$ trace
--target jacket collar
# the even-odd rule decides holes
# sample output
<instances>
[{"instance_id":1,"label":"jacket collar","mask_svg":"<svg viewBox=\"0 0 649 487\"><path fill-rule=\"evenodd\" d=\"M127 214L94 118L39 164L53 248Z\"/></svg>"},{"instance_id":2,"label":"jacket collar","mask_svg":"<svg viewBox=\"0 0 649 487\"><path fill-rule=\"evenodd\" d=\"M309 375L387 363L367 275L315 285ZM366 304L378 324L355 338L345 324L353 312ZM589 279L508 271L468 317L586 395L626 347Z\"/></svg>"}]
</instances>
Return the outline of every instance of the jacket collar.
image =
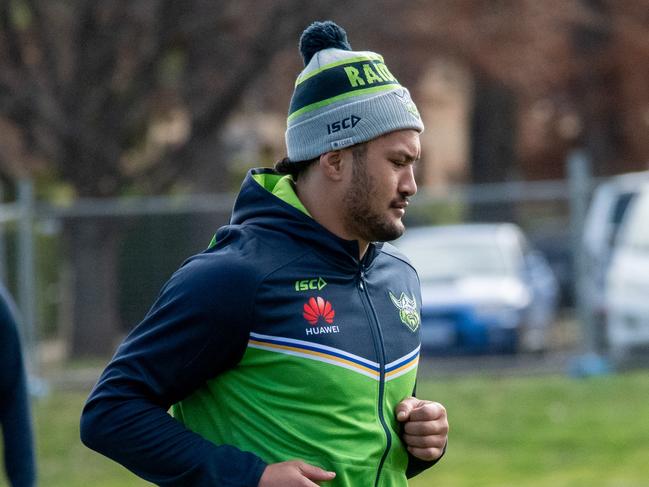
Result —
<instances>
[{"instance_id":1,"label":"jacket collar","mask_svg":"<svg viewBox=\"0 0 649 487\"><path fill-rule=\"evenodd\" d=\"M253 225L280 232L304 243L328 260L334 259L338 264L358 269L361 264L358 257L359 249L357 241L343 239L332 233L312 218L295 193L292 184L283 176L270 169L251 169L247 174L235 203L230 223L238 225ZM382 247L382 243L371 243L362 261L363 267L369 267Z\"/></svg>"}]
</instances>

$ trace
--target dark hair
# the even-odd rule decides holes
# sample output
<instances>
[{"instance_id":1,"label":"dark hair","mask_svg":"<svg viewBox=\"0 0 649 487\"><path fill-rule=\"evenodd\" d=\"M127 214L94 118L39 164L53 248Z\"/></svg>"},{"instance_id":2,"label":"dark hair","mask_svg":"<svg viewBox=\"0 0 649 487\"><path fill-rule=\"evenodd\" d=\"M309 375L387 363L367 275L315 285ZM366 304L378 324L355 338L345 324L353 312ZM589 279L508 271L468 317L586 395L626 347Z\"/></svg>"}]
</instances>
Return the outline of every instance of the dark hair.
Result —
<instances>
[{"instance_id":1,"label":"dark hair","mask_svg":"<svg viewBox=\"0 0 649 487\"><path fill-rule=\"evenodd\" d=\"M306 171L312 164L319 160L319 157L310 160L293 162L287 156L285 158L275 163L274 168L275 171L280 174L290 174L295 182L298 180L299 175Z\"/></svg>"},{"instance_id":2,"label":"dark hair","mask_svg":"<svg viewBox=\"0 0 649 487\"><path fill-rule=\"evenodd\" d=\"M310 160L293 162L287 156L285 158L275 163L274 168L275 171L280 174L290 174L295 182L298 180L299 175L306 171L310 166L318 161L319 157ZM367 142L362 142L350 147L355 161L362 161L367 153Z\"/></svg>"}]
</instances>

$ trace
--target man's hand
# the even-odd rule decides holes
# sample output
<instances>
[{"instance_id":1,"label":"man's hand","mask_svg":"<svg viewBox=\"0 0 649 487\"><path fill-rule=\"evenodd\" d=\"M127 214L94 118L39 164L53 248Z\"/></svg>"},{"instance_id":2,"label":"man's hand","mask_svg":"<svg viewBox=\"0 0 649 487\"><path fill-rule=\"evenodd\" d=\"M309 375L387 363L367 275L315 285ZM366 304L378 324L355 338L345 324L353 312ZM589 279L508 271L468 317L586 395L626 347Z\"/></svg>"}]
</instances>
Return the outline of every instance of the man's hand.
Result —
<instances>
[{"instance_id":1,"label":"man's hand","mask_svg":"<svg viewBox=\"0 0 649 487\"><path fill-rule=\"evenodd\" d=\"M447 441L449 427L445 408L440 404L436 402L421 400L411 396L401 401L394 410L398 421L404 423L404 430L403 439L407 446L408 451L414 456L422 460L429 461L437 460L442 454Z\"/></svg>"},{"instance_id":2,"label":"man's hand","mask_svg":"<svg viewBox=\"0 0 649 487\"><path fill-rule=\"evenodd\" d=\"M317 487L319 484L315 481L327 481L335 478L335 473L327 471L317 467L298 460L284 462L268 465L265 469L259 482L258 487Z\"/></svg>"}]
</instances>

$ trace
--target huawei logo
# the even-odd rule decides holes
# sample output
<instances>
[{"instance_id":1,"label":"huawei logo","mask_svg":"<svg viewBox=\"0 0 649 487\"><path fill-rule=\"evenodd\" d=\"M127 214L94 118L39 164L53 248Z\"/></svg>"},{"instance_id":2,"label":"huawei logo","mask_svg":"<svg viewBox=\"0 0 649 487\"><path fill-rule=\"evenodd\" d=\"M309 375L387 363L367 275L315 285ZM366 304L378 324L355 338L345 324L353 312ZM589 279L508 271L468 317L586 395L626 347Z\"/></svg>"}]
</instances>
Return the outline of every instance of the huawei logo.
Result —
<instances>
[{"instance_id":1,"label":"huawei logo","mask_svg":"<svg viewBox=\"0 0 649 487\"><path fill-rule=\"evenodd\" d=\"M335 313L331 304L331 303L325 300L321 297L311 297L303 307L303 317L312 325L316 326L320 317L327 323L332 324L334 319Z\"/></svg>"}]
</instances>

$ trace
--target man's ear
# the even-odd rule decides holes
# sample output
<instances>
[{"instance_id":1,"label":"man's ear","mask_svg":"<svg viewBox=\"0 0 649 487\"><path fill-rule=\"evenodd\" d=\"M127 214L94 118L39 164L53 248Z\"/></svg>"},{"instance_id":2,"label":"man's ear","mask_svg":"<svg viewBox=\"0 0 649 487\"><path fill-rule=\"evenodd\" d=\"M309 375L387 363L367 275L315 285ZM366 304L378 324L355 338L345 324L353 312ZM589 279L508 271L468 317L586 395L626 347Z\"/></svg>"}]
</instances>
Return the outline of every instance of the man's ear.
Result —
<instances>
[{"instance_id":1,"label":"man's ear","mask_svg":"<svg viewBox=\"0 0 649 487\"><path fill-rule=\"evenodd\" d=\"M341 180L343 177L343 171L344 167L343 160L343 154L341 150L331 151L322 154L320 157L319 163L325 175L332 180L337 181Z\"/></svg>"}]
</instances>

